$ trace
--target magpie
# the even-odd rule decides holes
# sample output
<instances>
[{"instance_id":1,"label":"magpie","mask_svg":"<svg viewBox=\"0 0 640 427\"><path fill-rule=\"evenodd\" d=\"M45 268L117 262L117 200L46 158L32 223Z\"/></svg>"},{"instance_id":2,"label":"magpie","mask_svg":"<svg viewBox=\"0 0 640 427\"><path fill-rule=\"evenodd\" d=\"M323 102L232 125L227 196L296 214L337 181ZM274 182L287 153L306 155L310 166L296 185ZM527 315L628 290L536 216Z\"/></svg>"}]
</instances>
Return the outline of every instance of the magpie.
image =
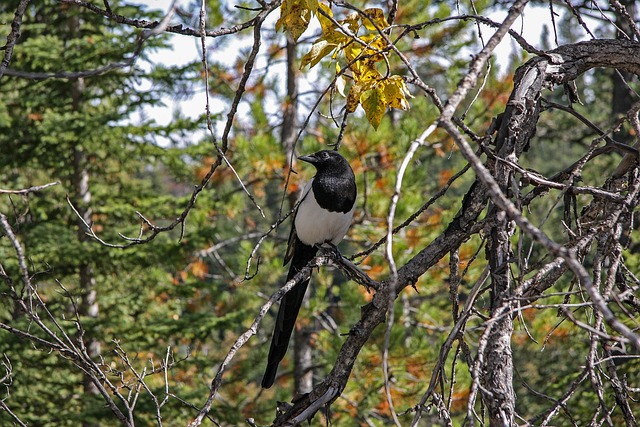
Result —
<instances>
[{"instance_id":1,"label":"magpie","mask_svg":"<svg viewBox=\"0 0 640 427\"><path fill-rule=\"evenodd\" d=\"M291 261L287 278L287 282L314 258L319 246L327 244L336 245L342 240L352 222L357 192L354 173L348 162L336 151L324 150L313 154L299 157L299 160L312 164L318 171L305 187L294 217L284 261L284 265ZM270 347L266 369L262 381L262 388L268 388L273 385L279 363L284 358L309 281L308 279L295 285L283 298L280 305Z\"/></svg>"}]
</instances>

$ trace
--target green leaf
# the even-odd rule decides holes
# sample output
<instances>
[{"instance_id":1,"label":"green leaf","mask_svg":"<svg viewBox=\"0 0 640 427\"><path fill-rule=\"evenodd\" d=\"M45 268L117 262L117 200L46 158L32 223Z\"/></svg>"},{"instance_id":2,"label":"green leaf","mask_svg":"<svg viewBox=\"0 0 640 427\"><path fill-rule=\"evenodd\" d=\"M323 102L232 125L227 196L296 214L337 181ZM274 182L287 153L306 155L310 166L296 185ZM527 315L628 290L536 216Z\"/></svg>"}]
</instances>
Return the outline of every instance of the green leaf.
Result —
<instances>
[{"instance_id":1,"label":"green leaf","mask_svg":"<svg viewBox=\"0 0 640 427\"><path fill-rule=\"evenodd\" d=\"M387 109L387 102L385 98L384 93L380 86L377 86L372 89L364 92L360 97L360 102L364 110L369 123L376 129L377 129L381 122L383 116Z\"/></svg>"}]
</instances>

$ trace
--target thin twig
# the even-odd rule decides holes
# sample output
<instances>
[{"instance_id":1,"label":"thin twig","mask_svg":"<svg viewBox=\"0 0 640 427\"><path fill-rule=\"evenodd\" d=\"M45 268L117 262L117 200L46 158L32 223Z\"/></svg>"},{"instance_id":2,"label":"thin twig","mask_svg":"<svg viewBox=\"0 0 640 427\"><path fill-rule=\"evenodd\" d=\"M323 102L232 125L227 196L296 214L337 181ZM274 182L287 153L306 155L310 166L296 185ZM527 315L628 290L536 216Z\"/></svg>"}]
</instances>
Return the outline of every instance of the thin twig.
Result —
<instances>
[{"instance_id":1,"label":"thin twig","mask_svg":"<svg viewBox=\"0 0 640 427\"><path fill-rule=\"evenodd\" d=\"M61 3L66 4L70 4L86 8L96 14L101 15L118 23L127 25L135 28L150 29L154 29L161 24L157 21L149 21L135 18L131 18L121 15L112 12L111 8L101 9L90 2L79 0L57 0ZM204 33L207 37L214 38L238 33L255 26L255 17L243 23L217 30L208 30ZM201 33L200 28L193 28L185 27L181 24L167 26L163 31L167 32L196 37L200 37ZM262 4L263 7L268 4Z\"/></svg>"},{"instance_id":2,"label":"thin twig","mask_svg":"<svg viewBox=\"0 0 640 427\"><path fill-rule=\"evenodd\" d=\"M35 193L43 190L52 186L60 184L60 180L55 182L51 182L47 184L41 185L37 185L33 187L25 188L18 190L4 190L0 188L0 194L18 194L23 195L31 193Z\"/></svg>"},{"instance_id":3,"label":"thin twig","mask_svg":"<svg viewBox=\"0 0 640 427\"><path fill-rule=\"evenodd\" d=\"M144 43L148 39L161 33L166 29L175 11L174 4L176 0L173 0L169 10L160 22L155 26L139 34L134 51L129 57L122 61L110 63L101 67L93 69L74 72L62 71L52 73L38 72L30 72L19 70L7 69L3 71L5 75L36 80L44 80L53 78L64 79L74 79L99 76L114 70L120 69L132 66L141 55Z\"/></svg>"}]
</instances>

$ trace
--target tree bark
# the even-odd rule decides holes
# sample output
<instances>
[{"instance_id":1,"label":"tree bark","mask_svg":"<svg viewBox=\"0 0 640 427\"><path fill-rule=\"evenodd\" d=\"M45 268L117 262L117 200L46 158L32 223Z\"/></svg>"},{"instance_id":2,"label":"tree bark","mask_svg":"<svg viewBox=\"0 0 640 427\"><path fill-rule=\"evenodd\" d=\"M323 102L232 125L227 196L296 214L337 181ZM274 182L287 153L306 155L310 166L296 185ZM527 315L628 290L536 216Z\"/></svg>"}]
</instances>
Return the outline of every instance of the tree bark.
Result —
<instances>
[{"instance_id":1,"label":"tree bark","mask_svg":"<svg viewBox=\"0 0 640 427\"><path fill-rule=\"evenodd\" d=\"M482 398L487 408L491 426L514 426L515 404L516 398L513 386L513 362L511 344L511 337L513 333L513 321L511 315L504 315L512 310L513 298L512 274L510 265L514 257L510 240L515 231L515 223L507 217L506 213L492 205L488 217L492 218L488 226L486 255L490 271L491 283L491 319L483 335L479 349L479 372ZM516 206L521 207L517 194L513 194L514 177L513 170L509 163L517 163L518 159L529 147L530 140L534 136L540 109L538 97L543 81L535 79L541 71L536 67L525 68L519 69L514 78L514 90L511 95L496 137L494 143L495 151L487 162L487 167L491 171L502 193L513 199Z\"/></svg>"},{"instance_id":2,"label":"tree bark","mask_svg":"<svg viewBox=\"0 0 640 427\"><path fill-rule=\"evenodd\" d=\"M630 72L622 70L614 70L612 73L612 115L617 116L624 115L632 107L634 92L629 88L629 84L633 81L634 75ZM634 33L629 23L616 8L613 8L617 30L616 38L620 40L634 40ZM630 131L629 126L623 126L614 132L613 137L620 142L630 144L634 140L634 136ZM636 16L637 9L635 0L621 0L620 2L632 18Z\"/></svg>"},{"instance_id":3,"label":"tree bark","mask_svg":"<svg viewBox=\"0 0 640 427\"><path fill-rule=\"evenodd\" d=\"M92 216L91 201L92 197L89 185L88 156L83 146L79 142L73 149L73 183L75 204L79 215L82 219L78 218L76 222L78 228L77 235L78 241L82 244L90 240L85 231L85 223L90 225ZM95 286L96 282L93 267L90 262L84 261L79 265L79 285L81 292L81 299L78 309L78 315L85 318L96 319L99 313L99 308ZM82 110L83 94L85 87L84 78L79 78L71 82L71 91L72 107L74 111ZM87 338L80 335L79 339L84 340L88 357L95 361L100 355L100 343L91 332ZM101 395L91 375L84 373L83 382L83 390L85 394L94 395ZM69 20L69 28L73 38L80 32L80 21L78 16L72 16ZM83 421L83 427L98 427L95 423L88 421Z\"/></svg>"}]
</instances>

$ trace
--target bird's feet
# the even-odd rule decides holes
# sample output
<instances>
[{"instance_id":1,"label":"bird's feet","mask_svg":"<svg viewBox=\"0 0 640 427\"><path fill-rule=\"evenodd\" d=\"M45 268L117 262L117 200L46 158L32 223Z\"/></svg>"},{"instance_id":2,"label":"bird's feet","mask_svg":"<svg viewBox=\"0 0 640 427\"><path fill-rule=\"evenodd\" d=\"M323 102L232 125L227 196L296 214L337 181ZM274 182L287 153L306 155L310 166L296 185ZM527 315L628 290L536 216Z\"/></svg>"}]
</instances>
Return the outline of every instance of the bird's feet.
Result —
<instances>
[{"instance_id":1,"label":"bird's feet","mask_svg":"<svg viewBox=\"0 0 640 427\"><path fill-rule=\"evenodd\" d=\"M330 242L326 242L317 246L321 251L325 251L331 254L332 257L337 261L343 258L340 252L337 247L337 246Z\"/></svg>"}]
</instances>

